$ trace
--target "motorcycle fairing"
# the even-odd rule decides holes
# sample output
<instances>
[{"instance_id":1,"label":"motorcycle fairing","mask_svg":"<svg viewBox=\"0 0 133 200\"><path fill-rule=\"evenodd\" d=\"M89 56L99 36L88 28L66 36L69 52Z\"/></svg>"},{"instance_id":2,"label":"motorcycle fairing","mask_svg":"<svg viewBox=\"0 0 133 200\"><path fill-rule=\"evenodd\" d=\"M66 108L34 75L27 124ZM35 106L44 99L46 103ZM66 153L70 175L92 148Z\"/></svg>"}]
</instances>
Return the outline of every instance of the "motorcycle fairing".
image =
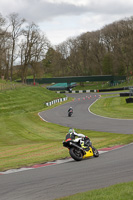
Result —
<instances>
[{"instance_id":1,"label":"motorcycle fairing","mask_svg":"<svg viewBox=\"0 0 133 200\"><path fill-rule=\"evenodd\" d=\"M86 153L87 154L83 155L83 160L85 158L92 157L94 155L91 147L89 147L89 151L85 151Z\"/></svg>"}]
</instances>

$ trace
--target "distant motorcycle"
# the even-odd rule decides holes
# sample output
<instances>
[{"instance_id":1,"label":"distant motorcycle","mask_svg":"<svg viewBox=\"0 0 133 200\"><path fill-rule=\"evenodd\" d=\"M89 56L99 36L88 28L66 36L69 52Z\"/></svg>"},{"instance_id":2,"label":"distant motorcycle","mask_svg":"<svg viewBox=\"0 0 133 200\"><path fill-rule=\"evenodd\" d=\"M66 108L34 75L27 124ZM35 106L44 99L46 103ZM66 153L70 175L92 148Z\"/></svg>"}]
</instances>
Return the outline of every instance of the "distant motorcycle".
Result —
<instances>
[{"instance_id":1,"label":"distant motorcycle","mask_svg":"<svg viewBox=\"0 0 133 200\"><path fill-rule=\"evenodd\" d=\"M73 113L73 111L71 110L69 111L68 112L68 117L71 117Z\"/></svg>"},{"instance_id":2,"label":"distant motorcycle","mask_svg":"<svg viewBox=\"0 0 133 200\"><path fill-rule=\"evenodd\" d=\"M94 147L90 145L89 148L90 149L83 149L80 144L80 140L82 140L82 138L77 138L74 140L73 140L70 138L69 138L65 141L63 141L63 146L69 149L69 153L72 158L77 161L81 161L83 159L91 157L99 157L99 153L97 149Z\"/></svg>"}]
</instances>

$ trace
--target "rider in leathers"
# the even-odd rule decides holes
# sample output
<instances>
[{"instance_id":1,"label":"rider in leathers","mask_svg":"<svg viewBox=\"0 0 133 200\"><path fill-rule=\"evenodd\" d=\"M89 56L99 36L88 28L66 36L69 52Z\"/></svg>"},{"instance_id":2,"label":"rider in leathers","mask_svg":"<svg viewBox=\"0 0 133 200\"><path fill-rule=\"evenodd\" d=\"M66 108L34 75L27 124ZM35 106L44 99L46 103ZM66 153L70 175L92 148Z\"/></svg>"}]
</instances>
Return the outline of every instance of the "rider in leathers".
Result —
<instances>
[{"instance_id":1,"label":"rider in leathers","mask_svg":"<svg viewBox=\"0 0 133 200\"><path fill-rule=\"evenodd\" d=\"M69 113L71 110L73 114L73 108L71 106L68 110Z\"/></svg>"},{"instance_id":2,"label":"rider in leathers","mask_svg":"<svg viewBox=\"0 0 133 200\"><path fill-rule=\"evenodd\" d=\"M87 148L88 150L90 145L91 147L91 142L89 138L83 134L79 133L79 134L75 132L75 130L71 128L70 128L68 133L66 135L66 141L68 138L72 138L70 139L74 140L76 136L83 139L81 141L80 143L81 147L87 150Z\"/></svg>"}]
</instances>

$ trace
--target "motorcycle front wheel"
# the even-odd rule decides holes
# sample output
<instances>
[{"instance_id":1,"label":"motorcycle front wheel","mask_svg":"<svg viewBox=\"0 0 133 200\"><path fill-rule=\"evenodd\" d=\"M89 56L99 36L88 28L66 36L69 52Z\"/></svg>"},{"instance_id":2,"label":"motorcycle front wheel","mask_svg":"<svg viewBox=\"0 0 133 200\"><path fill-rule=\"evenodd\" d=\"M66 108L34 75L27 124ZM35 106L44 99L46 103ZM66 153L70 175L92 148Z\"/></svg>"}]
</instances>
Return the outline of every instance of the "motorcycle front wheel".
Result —
<instances>
[{"instance_id":1,"label":"motorcycle front wheel","mask_svg":"<svg viewBox=\"0 0 133 200\"><path fill-rule=\"evenodd\" d=\"M97 149L93 147L92 148L94 156L95 157L99 157L99 153Z\"/></svg>"},{"instance_id":2,"label":"motorcycle front wheel","mask_svg":"<svg viewBox=\"0 0 133 200\"><path fill-rule=\"evenodd\" d=\"M69 151L70 155L73 159L77 161L81 161L83 159L83 155L81 151L78 149L73 147L69 149L71 150Z\"/></svg>"}]
</instances>

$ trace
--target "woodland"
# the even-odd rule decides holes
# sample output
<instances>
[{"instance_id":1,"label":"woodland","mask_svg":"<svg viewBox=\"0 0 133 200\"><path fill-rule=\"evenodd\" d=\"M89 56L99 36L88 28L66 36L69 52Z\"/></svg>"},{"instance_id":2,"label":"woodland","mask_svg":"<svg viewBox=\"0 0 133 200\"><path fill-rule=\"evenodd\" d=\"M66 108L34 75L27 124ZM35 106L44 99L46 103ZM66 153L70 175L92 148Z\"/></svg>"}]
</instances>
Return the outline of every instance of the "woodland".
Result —
<instances>
[{"instance_id":1,"label":"woodland","mask_svg":"<svg viewBox=\"0 0 133 200\"><path fill-rule=\"evenodd\" d=\"M5 18L0 13L0 78L12 81L17 79L21 79L22 83L25 83L27 77L37 78L50 77L79 76L104 75L125 75L128 77L132 75L133 71L133 16L116 21L110 24L106 25L99 30L90 32L89 31L80 35L76 37L70 37L65 41L56 46L52 45L44 33L40 29L38 25L33 22L31 24L26 21L26 19L22 19L17 13L12 13Z\"/></svg>"}]
</instances>

